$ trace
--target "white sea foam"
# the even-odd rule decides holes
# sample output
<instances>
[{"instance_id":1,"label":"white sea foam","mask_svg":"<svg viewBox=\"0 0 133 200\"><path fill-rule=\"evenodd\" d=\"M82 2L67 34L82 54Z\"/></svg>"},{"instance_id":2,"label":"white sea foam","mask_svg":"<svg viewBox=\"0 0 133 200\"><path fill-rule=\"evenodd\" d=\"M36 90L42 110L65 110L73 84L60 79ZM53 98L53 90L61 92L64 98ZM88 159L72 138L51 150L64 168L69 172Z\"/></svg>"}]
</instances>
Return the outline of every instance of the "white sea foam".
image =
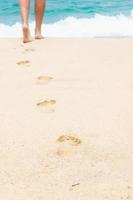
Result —
<instances>
[{"instance_id":1,"label":"white sea foam","mask_svg":"<svg viewBox=\"0 0 133 200\"><path fill-rule=\"evenodd\" d=\"M80 19L73 17L67 17L66 19L62 20L59 21L52 24L44 24L42 30L43 30L43 34L47 37L132 37L133 35L133 11L130 16L119 15L117 16L105 16L97 14L92 18L80 18ZM4 24L0 24L0 37L21 37L22 35L21 30L21 26L20 22L10 26ZM32 35L34 32L34 22L30 24Z\"/></svg>"}]
</instances>

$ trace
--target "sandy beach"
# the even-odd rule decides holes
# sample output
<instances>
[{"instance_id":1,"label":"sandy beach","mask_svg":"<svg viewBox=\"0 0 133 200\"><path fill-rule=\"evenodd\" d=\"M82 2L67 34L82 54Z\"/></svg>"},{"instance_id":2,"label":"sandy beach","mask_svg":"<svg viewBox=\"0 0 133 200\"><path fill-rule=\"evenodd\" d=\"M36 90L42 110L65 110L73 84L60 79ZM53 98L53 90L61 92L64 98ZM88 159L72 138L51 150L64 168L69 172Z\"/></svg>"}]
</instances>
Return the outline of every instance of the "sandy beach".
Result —
<instances>
[{"instance_id":1,"label":"sandy beach","mask_svg":"<svg viewBox=\"0 0 133 200\"><path fill-rule=\"evenodd\" d=\"M118 38L114 39L97 38L93 39L84 38L66 39L47 38L42 41L35 41L25 45L21 43L20 39L0 39L0 199L3 200L108 200L133 200L133 39L122 39Z\"/></svg>"}]
</instances>

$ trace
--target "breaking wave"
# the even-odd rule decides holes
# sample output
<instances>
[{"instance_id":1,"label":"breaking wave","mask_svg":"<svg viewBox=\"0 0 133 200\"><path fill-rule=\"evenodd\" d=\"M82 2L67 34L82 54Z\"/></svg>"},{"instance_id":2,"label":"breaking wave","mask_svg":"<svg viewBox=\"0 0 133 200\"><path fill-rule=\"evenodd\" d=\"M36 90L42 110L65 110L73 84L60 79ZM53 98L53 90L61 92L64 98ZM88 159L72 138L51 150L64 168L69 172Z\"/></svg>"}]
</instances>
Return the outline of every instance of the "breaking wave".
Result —
<instances>
[{"instance_id":1,"label":"breaking wave","mask_svg":"<svg viewBox=\"0 0 133 200\"><path fill-rule=\"evenodd\" d=\"M133 35L133 11L132 11L130 16L126 16L121 14L116 16L108 16L97 14L96 13L95 17L89 18L84 18L68 17L63 20L58 21L52 24L43 24L42 29L44 36L49 37L132 37ZM11 26L3 24L0 24L0 37L9 37L7 38L14 37L22 37L21 27L21 23L17 23ZM31 34L34 34L34 23L33 21L30 25L31 30Z\"/></svg>"}]
</instances>

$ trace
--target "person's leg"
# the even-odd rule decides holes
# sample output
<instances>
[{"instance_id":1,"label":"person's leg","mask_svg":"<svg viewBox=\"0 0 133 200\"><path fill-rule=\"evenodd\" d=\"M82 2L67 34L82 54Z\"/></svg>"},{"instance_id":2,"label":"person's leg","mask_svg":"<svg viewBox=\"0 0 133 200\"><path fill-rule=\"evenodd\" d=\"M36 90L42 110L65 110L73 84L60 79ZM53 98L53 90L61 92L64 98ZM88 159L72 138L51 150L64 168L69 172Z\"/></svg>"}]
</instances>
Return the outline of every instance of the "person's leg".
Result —
<instances>
[{"instance_id":1,"label":"person's leg","mask_svg":"<svg viewBox=\"0 0 133 200\"><path fill-rule=\"evenodd\" d=\"M22 19L23 33L23 42L30 42L31 40L29 28L28 18L29 16L30 2L30 0L19 0L20 4L21 15Z\"/></svg>"},{"instance_id":2,"label":"person's leg","mask_svg":"<svg viewBox=\"0 0 133 200\"><path fill-rule=\"evenodd\" d=\"M35 38L38 39L42 39L43 38L41 34L41 27L43 19L45 9L46 1L47 0L35 0L35 17L36 21L35 34Z\"/></svg>"}]
</instances>

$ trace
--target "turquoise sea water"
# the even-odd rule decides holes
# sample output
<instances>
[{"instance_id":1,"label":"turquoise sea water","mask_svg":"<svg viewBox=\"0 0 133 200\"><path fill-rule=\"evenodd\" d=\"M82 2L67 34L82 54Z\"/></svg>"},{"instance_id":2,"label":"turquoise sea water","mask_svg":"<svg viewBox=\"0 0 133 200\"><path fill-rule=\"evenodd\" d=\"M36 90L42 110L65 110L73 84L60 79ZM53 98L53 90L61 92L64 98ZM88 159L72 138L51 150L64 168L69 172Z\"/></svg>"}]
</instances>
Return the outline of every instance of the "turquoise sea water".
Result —
<instances>
[{"instance_id":1,"label":"turquoise sea water","mask_svg":"<svg viewBox=\"0 0 133 200\"><path fill-rule=\"evenodd\" d=\"M46 11L44 21L45 27L43 27L43 30L47 36L69 36L67 37L74 36L108 36L133 36L133 0L66 0L46 0ZM0 0L0 37L9 36L7 35L14 36L20 36L20 28L21 30L20 24L21 20L19 12L19 5L18 0ZM31 0L30 20L31 28L35 27L34 26L34 0Z\"/></svg>"},{"instance_id":2,"label":"turquoise sea water","mask_svg":"<svg viewBox=\"0 0 133 200\"><path fill-rule=\"evenodd\" d=\"M66 0L47 0L47 5L46 9L45 22L47 23L51 23L65 18L69 16L73 16L79 18L83 17L86 18L92 17L96 14L107 15L113 15L113 16L121 14L128 15L126 16L130 15L131 11L133 8L133 0ZM20 21L19 10L18 0L0 0L0 23L13 24L19 21ZM31 10L30 21L34 20L34 2L35 1L31 0Z\"/></svg>"}]
</instances>

